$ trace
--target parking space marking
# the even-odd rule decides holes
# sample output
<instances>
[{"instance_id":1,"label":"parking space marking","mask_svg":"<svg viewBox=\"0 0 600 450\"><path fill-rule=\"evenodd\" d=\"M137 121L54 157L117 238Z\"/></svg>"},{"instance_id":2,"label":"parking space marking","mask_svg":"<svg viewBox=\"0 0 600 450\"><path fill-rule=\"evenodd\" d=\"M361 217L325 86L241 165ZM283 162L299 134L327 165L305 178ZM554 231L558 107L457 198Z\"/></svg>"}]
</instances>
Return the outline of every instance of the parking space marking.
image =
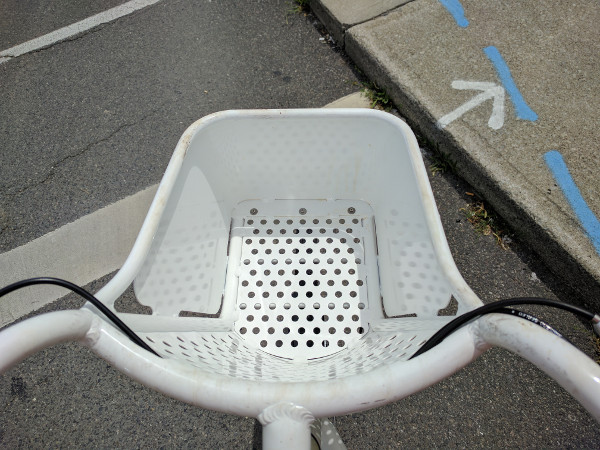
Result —
<instances>
[{"instance_id":1,"label":"parking space marking","mask_svg":"<svg viewBox=\"0 0 600 450\"><path fill-rule=\"evenodd\" d=\"M531 121L536 121L538 118L537 114L529 107L520 92L513 79L509 68L496 47L492 46L488 46L483 50L494 66L501 81L505 89L508 93L515 108L515 112L518 118Z\"/></svg>"},{"instance_id":2,"label":"parking space marking","mask_svg":"<svg viewBox=\"0 0 600 450\"><path fill-rule=\"evenodd\" d=\"M600 222L593 212L588 206L581 193L574 181L560 152L553 150L548 152L543 156L556 181L595 248L597 253L600 255Z\"/></svg>"},{"instance_id":3,"label":"parking space marking","mask_svg":"<svg viewBox=\"0 0 600 450\"><path fill-rule=\"evenodd\" d=\"M160 0L133 0L126 3L97 14L80 21L39 37L0 52L0 65L12 59L23 55L49 46L55 43L84 32L101 24L107 23L159 2Z\"/></svg>"}]
</instances>

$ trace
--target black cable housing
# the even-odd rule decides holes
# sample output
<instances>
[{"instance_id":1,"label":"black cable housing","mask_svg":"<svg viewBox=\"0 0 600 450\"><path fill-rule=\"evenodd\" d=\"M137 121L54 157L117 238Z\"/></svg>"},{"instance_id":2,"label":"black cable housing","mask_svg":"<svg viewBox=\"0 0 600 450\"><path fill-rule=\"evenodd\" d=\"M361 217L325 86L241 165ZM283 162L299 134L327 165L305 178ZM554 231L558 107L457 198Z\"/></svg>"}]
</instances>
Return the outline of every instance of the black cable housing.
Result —
<instances>
[{"instance_id":1,"label":"black cable housing","mask_svg":"<svg viewBox=\"0 0 600 450\"><path fill-rule=\"evenodd\" d=\"M553 300L536 297L521 297L519 298L513 298L502 300L482 306L459 316L447 324L439 330L416 352L409 359L415 358L436 346L457 329L467 322L481 315L498 312L507 307L519 305L543 305L565 310L590 320L594 319L595 314L576 306Z\"/></svg>"},{"instance_id":2,"label":"black cable housing","mask_svg":"<svg viewBox=\"0 0 600 450\"><path fill-rule=\"evenodd\" d=\"M560 338L564 339L570 343L570 341L566 338L559 332L547 323L528 313L510 308L504 308L494 312L499 313L503 313L509 315L513 315L531 322L541 327L555 335Z\"/></svg>"},{"instance_id":3,"label":"black cable housing","mask_svg":"<svg viewBox=\"0 0 600 450\"><path fill-rule=\"evenodd\" d=\"M28 286L44 284L56 285L70 290L79 295L94 305L99 311L136 344L146 350L160 357L154 350L150 347L109 309L92 294L78 285L62 279L50 277L37 277L16 282L0 289L0 298L14 291Z\"/></svg>"}]
</instances>

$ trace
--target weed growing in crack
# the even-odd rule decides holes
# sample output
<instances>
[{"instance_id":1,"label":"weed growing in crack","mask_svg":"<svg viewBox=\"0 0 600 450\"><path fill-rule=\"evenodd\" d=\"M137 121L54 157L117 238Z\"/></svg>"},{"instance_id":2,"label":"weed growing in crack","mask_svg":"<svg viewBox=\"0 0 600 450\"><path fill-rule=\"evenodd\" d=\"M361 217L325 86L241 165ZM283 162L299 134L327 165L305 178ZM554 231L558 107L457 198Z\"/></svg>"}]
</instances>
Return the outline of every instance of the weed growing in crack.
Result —
<instances>
[{"instance_id":1,"label":"weed growing in crack","mask_svg":"<svg viewBox=\"0 0 600 450\"><path fill-rule=\"evenodd\" d=\"M434 177L438 173L443 174L449 172L456 173L456 164L450 157L447 153L442 152L435 147L430 156L431 162L431 172Z\"/></svg>"},{"instance_id":2,"label":"weed growing in crack","mask_svg":"<svg viewBox=\"0 0 600 450\"><path fill-rule=\"evenodd\" d=\"M364 82L361 90L371 103L370 107L373 108L378 109L389 112L392 108L393 104L391 99L384 89L380 88L376 83L372 82Z\"/></svg>"},{"instance_id":3,"label":"weed growing in crack","mask_svg":"<svg viewBox=\"0 0 600 450\"><path fill-rule=\"evenodd\" d=\"M293 0L292 7L292 12L295 13L307 13L309 9L309 6L310 0Z\"/></svg>"},{"instance_id":4,"label":"weed growing in crack","mask_svg":"<svg viewBox=\"0 0 600 450\"><path fill-rule=\"evenodd\" d=\"M492 212L488 212L482 200L475 200L464 208L459 209L464 215L467 220L473 227L475 231L483 235L492 235L498 244L502 249L507 250L511 240L503 228L501 220ZM469 195L474 195L470 193L466 193Z\"/></svg>"},{"instance_id":5,"label":"weed growing in crack","mask_svg":"<svg viewBox=\"0 0 600 450\"><path fill-rule=\"evenodd\" d=\"M452 159L448 153L441 151L438 144L419 134L416 135L419 146L423 149L425 154L431 162L430 167L431 173L434 177L438 173L442 174L450 172L451 173L456 173L456 164Z\"/></svg>"}]
</instances>

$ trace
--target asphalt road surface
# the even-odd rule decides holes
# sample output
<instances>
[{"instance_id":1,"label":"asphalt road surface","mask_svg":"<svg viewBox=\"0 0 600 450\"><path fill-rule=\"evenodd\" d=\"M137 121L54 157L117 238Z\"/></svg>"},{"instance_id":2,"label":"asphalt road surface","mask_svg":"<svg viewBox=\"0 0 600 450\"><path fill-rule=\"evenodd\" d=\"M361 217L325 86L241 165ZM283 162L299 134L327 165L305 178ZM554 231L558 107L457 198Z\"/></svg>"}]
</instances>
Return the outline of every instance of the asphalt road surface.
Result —
<instances>
[{"instance_id":1,"label":"asphalt road surface","mask_svg":"<svg viewBox=\"0 0 600 450\"><path fill-rule=\"evenodd\" d=\"M293 13L291 3L286 0L222 1L197 1L164 0L107 24L101 25L69 40L0 64L0 251L6 251L159 181L179 137L192 122L210 113L228 109L318 107L357 90L357 79L350 66L324 42L312 23L314 19ZM3 29L0 35L0 50L35 37L38 19L42 33L48 32L51 23L61 27L87 16L87 7L80 3L78 11L53 6L62 1L16 2L0 0L0 25L9 24L14 32ZM51 22L43 6L64 16ZM104 2L107 9L116 5L114 1ZM99 13L96 5L88 14ZM10 17L13 10L19 19Z\"/></svg>"},{"instance_id":2,"label":"asphalt road surface","mask_svg":"<svg viewBox=\"0 0 600 450\"><path fill-rule=\"evenodd\" d=\"M125 196L158 182L179 136L191 122L211 112L234 108L317 107L357 90L357 76L344 58L323 41L312 17L290 13L291 4L283 1L164 1L94 29L77 38L0 64L0 84L3 94L0 107L0 251L6 251ZM137 384L78 344L64 344L38 353L0 377L0 448L130 448L149 447L250 448L260 446L260 428L253 419L239 418L196 408L163 396ZM516 447L531 448L595 448L600 437L597 423L560 387L528 363L501 350L493 350L451 378L406 400L367 412L336 418L335 423L348 448ZM525 247L514 241L509 250L500 249L493 237L476 234L460 209L473 200L472 189L450 174L430 177L452 252L465 279L485 302L512 296L535 295L582 303L556 284L552 276ZM90 11L41 0L28 5L0 0L0 48L6 48L117 5L113 1ZM597 357L590 328L567 314L532 310L592 356ZM43 310L80 306L83 302L68 296ZM106 277L89 287L96 291Z\"/></svg>"}]
</instances>

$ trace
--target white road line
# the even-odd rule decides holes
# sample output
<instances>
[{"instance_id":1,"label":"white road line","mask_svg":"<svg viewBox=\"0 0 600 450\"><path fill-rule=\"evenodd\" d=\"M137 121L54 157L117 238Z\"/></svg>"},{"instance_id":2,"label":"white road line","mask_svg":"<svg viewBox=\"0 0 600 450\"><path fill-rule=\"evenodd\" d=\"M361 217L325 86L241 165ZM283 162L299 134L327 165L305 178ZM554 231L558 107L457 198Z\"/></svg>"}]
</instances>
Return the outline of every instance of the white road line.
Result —
<instances>
[{"instance_id":1,"label":"white road line","mask_svg":"<svg viewBox=\"0 0 600 450\"><path fill-rule=\"evenodd\" d=\"M0 288L23 279L40 276L53 276L66 279L80 285L84 285L120 268L128 255L138 233L156 191L157 184L76 220L30 242L0 255ZM2 299L0 303L0 327L5 325L67 294L66 290L57 287L41 285L19 290Z\"/></svg>"},{"instance_id":2,"label":"white road line","mask_svg":"<svg viewBox=\"0 0 600 450\"><path fill-rule=\"evenodd\" d=\"M107 23L159 2L160 0L133 0L126 3L97 14L83 20L57 30L0 52L0 64L27 53L46 47L55 43L84 32L101 24Z\"/></svg>"}]
</instances>

